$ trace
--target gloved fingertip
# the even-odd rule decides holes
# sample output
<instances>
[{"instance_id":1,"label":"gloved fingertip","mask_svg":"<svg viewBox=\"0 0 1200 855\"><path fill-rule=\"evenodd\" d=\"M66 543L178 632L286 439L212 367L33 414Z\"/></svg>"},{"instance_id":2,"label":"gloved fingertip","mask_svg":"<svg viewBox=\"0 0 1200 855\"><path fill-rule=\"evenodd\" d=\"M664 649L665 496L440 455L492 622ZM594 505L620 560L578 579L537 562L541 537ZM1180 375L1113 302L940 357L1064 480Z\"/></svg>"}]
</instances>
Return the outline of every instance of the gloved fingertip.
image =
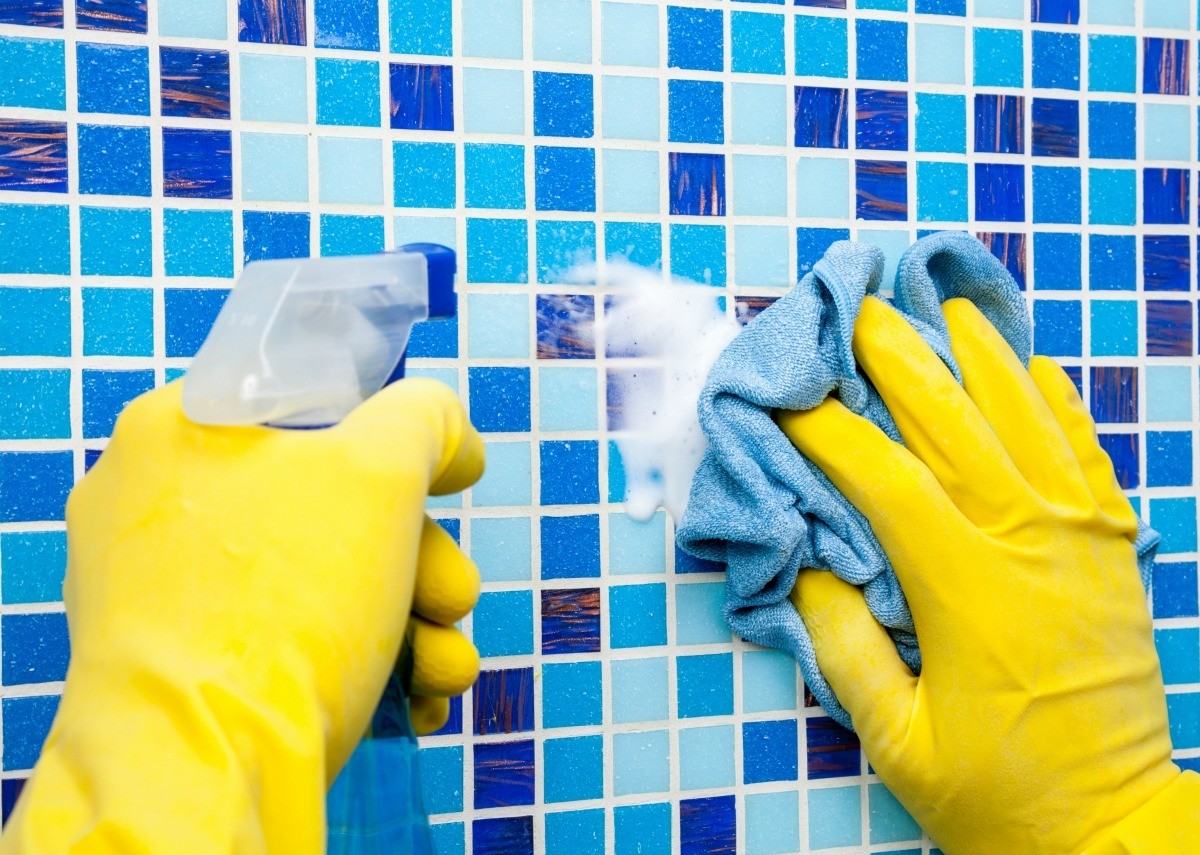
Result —
<instances>
[{"instance_id":1,"label":"gloved fingertip","mask_svg":"<svg viewBox=\"0 0 1200 855\"><path fill-rule=\"evenodd\" d=\"M417 695L413 695L409 701L410 719L417 736L427 736L442 728L448 722L450 710L449 699L444 697Z\"/></svg>"}]
</instances>

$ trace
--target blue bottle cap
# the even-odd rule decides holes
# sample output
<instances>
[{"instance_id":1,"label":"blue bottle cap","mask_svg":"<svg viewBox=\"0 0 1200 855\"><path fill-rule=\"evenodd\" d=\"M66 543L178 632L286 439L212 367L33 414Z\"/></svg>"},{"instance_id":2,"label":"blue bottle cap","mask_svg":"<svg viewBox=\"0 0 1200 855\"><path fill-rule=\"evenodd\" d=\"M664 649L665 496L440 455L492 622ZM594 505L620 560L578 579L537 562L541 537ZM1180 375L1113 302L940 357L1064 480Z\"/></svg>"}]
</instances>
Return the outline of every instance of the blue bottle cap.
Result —
<instances>
[{"instance_id":1,"label":"blue bottle cap","mask_svg":"<svg viewBox=\"0 0 1200 855\"><path fill-rule=\"evenodd\" d=\"M430 243L410 243L398 248L400 252L419 253L426 257L429 287L429 315L432 318L456 316L456 296L454 288L454 282L456 271L456 254L454 250L441 245Z\"/></svg>"}]
</instances>

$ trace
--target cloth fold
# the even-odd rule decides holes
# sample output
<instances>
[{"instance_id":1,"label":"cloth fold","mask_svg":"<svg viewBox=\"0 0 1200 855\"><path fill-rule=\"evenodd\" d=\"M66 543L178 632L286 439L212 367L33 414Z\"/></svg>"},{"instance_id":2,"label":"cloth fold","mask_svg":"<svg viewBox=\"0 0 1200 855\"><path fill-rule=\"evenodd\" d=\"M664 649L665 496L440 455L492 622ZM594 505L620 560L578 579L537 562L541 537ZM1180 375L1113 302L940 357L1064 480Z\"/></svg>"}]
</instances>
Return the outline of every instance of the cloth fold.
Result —
<instances>
[{"instance_id":1,"label":"cloth fold","mask_svg":"<svg viewBox=\"0 0 1200 855\"><path fill-rule=\"evenodd\" d=\"M714 364L698 403L699 418L710 445L693 480L688 504L677 532L678 546L694 556L727 564L726 618L734 631L751 642L787 651L797 659L810 690L831 717L847 728L853 724L819 670L808 633L788 595L801 568L824 567L863 589L870 611L889 632L906 664L919 673L920 655L911 614L894 572L867 521L813 464L797 452L772 420L773 409L809 410L833 393L851 410L871 420L896 441L901 441L895 423L878 393L857 368L851 346L854 325L865 296L879 292L885 263L881 250L869 245L841 240L833 245L805 278L743 329ZM1028 365L1033 334L1024 298L1008 270L976 239L964 233L940 232L917 241L901 258L891 301L960 380L940 303L955 296L971 299ZM1143 582L1148 587L1158 535L1142 523L1136 545Z\"/></svg>"}]
</instances>

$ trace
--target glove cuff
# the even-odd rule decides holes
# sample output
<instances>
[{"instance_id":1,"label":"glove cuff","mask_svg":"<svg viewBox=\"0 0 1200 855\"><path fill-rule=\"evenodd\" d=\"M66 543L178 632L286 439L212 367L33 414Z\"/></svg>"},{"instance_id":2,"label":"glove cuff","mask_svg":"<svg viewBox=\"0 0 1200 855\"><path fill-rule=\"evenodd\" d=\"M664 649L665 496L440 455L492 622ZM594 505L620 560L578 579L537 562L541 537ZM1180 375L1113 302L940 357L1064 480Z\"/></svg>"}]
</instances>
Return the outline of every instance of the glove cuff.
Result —
<instances>
[{"instance_id":1,"label":"glove cuff","mask_svg":"<svg viewBox=\"0 0 1200 855\"><path fill-rule=\"evenodd\" d=\"M1178 855L1196 851L1197 842L1200 838L1200 774L1186 770L1152 799L1112 828L1107 835L1087 848L1081 855Z\"/></svg>"}]
</instances>

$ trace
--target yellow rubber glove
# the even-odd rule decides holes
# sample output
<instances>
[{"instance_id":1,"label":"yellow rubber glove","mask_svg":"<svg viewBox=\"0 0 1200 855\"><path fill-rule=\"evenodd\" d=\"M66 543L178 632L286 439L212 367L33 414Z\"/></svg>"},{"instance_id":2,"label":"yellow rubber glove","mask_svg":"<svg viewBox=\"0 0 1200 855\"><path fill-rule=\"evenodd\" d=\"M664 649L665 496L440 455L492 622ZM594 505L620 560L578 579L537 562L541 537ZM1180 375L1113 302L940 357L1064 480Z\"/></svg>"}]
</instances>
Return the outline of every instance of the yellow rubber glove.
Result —
<instances>
[{"instance_id":1,"label":"yellow rubber glove","mask_svg":"<svg viewBox=\"0 0 1200 855\"><path fill-rule=\"evenodd\" d=\"M64 590L72 650L64 694L45 748L0 842L4 853L319 853L325 846L324 802L327 789L361 737L398 657L411 609L429 620L413 617L413 693L414 718L425 731L441 726L449 695L463 692L477 676L478 656L472 644L450 625L470 610L478 596L478 572L445 532L423 514L426 495L455 492L478 480L483 466L483 445L451 391L431 380L404 380L372 397L335 428L314 431L197 427L182 414L180 382L132 401L118 421L108 449L71 494L67 507L68 567Z\"/></svg>"},{"instance_id":2,"label":"yellow rubber glove","mask_svg":"<svg viewBox=\"0 0 1200 855\"><path fill-rule=\"evenodd\" d=\"M922 674L914 678L855 588L825 571L803 571L792 594L812 637L818 662L853 721L869 760L882 780L948 855L1195 852L1200 835L1200 775L1184 774L1172 763L1164 689L1134 548L1137 524L1071 380L1052 361L1034 356L1029 372L972 303L957 299L943 305L964 387L894 309L868 297L855 329L854 352L894 416L907 449L831 398L809 412L780 414L778 422L797 448L815 462L866 517L890 558L912 610L923 659Z\"/></svg>"}]
</instances>

